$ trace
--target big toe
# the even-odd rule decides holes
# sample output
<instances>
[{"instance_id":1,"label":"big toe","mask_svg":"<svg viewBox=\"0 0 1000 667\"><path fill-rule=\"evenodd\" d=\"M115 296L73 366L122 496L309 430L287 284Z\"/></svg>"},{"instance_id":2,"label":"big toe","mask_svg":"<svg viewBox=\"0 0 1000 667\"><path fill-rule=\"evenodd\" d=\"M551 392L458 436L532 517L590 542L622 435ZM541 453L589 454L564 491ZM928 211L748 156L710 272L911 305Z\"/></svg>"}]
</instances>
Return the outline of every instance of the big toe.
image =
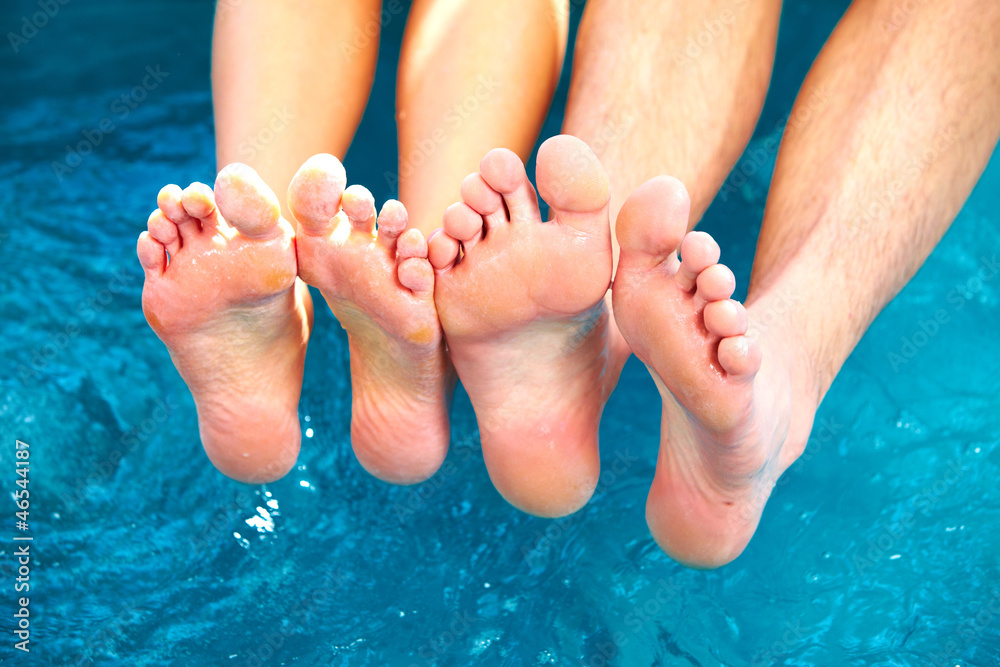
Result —
<instances>
[{"instance_id":1,"label":"big toe","mask_svg":"<svg viewBox=\"0 0 1000 667\"><path fill-rule=\"evenodd\" d=\"M280 217L280 206L276 196L255 171L245 164L234 163L227 166L218 174L215 184L215 198L219 210L227 221L243 235L250 238L264 238L272 235L277 228Z\"/></svg>"},{"instance_id":2,"label":"big toe","mask_svg":"<svg viewBox=\"0 0 1000 667\"><path fill-rule=\"evenodd\" d=\"M296 221L310 233L319 234L329 229L332 219L340 210L342 196L346 187L346 172L340 161L332 154L318 154L308 159L299 169L290 183L287 194L287 204Z\"/></svg>"},{"instance_id":3,"label":"big toe","mask_svg":"<svg viewBox=\"0 0 1000 667\"><path fill-rule=\"evenodd\" d=\"M578 138L566 134L547 139L538 150L536 173L539 193L549 205L558 221L578 228L584 231L593 231L608 227L607 210L610 199L610 183L601 163L588 145Z\"/></svg>"},{"instance_id":4,"label":"big toe","mask_svg":"<svg viewBox=\"0 0 1000 667\"><path fill-rule=\"evenodd\" d=\"M630 195L619 212L615 232L621 251L619 268L624 269L647 269L673 258L687 229L690 210L690 201L686 188L678 179L667 176L658 176L646 182Z\"/></svg>"}]
</instances>

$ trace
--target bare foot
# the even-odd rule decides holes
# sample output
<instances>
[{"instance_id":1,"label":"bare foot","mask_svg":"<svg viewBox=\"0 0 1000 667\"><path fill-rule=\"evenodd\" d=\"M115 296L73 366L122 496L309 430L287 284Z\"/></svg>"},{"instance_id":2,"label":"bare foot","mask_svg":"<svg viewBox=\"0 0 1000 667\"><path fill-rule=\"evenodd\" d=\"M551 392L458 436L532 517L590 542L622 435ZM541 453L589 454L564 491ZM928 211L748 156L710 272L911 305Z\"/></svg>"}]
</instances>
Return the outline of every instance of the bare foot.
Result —
<instances>
[{"instance_id":1,"label":"bare foot","mask_svg":"<svg viewBox=\"0 0 1000 667\"><path fill-rule=\"evenodd\" d=\"M137 252L145 273L142 308L151 327L168 348L175 365L189 387L197 407L202 444L211 461L224 474L247 483L263 483L281 478L295 463L301 443L297 413L305 355L312 318L311 302L305 285L296 279L295 237L292 226L281 218L277 198L250 167L234 163L218 174L214 192L207 186L196 182L183 191L176 185L165 186L158 195L158 209L149 217L148 228L138 239Z\"/></svg>"},{"instance_id":2,"label":"bare foot","mask_svg":"<svg viewBox=\"0 0 1000 667\"><path fill-rule=\"evenodd\" d=\"M377 219L372 195L360 185L347 188L344 168L333 155L323 154L310 158L296 173L288 191L288 206L298 223L297 249L300 275L305 282L320 289L335 316L348 333L353 397L351 433L354 452L363 466L376 477L397 484L415 484L433 475L446 457L449 439L448 407L454 383L434 303L434 274L427 257L427 242L415 228L403 233L407 223L407 213L399 201L387 201Z\"/></svg>"},{"instance_id":3,"label":"bare foot","mask_svg":"<svg viewBox=\"0 0 1000 667\"><path fill-rule=\"evenodd\" d=\"M661 393L663 404L660 450L655 478L648 498L646 516L654 538L667 553L680 562L695 567L719 567L739 556L755 531L765 503L777 478L803 451L816 405L794 406L788 361L795 341L783 340L779 348L766 335L757 340L748 336L748 315L742 304L730 299L735 287L734 275L719 262L720 248L708 234L694 231L686 235L690 202L684 186L675 179L658 176L636 190L621 209L615 230L622 251L613 287L613 303L618 326L635 354L646 364Z\"/></svg>"},{"instance_id":4,"label":"bare foot","mask_svg":"<svg viewBox=\"0 0 1000 667\"><path fill-rule=\"evenodd\" d=\"M452 205L445 214L444 230L431 236L431 260L437 272L436 301L453 363L477 413L486 465L497 489L513 505L532 514L554 517L577 511L591 497L599 476L598 427L603 406L614 380L607 372L608 314L604 299L611 279L612 253L608 215L609 183L590 147L574 137L562 136L550 139L539 149L537 175L540 192L553 209L554 221L541 222L536 195L516 154L502 148L489 152L481 162L480 173L469 176L462 185L463 203Z\"/></svg>"}]
</instances>

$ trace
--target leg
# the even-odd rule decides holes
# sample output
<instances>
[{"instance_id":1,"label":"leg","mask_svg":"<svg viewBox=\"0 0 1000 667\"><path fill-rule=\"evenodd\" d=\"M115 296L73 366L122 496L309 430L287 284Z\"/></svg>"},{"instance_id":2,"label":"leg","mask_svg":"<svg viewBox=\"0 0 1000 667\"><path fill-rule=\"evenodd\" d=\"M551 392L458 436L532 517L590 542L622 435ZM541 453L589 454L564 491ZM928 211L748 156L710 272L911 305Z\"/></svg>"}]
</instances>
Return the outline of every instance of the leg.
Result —
<instances>
[{"instance_id":1,"label":"leg","mask_svg":"<svg viewBox=\"0 0 1000 667\"><path fill-rule=\"evenodd\" d=\"M681 0L589 0L578 34L572 82L562 131L588 141L607 170L611 185L610 217L614 222L627 196L656 174L671 174L686 184L691 197L690 229L698 222L748 142L763 105L771 73L781 1L715 0L689 3ZM631 352L615 326L610 331L610 373L616 377ZM617 267L619 252L617 237L613 235L614 260Z\"/></svg>"},{"instance_id":2,"label":"leg","mask_svg":"<svg viewBox=\"0 0 1000 667\"><path fill-rule=\"evenodd\" d=\"M374 76L378 47L381 0L342 1L308 0L304 2L245 0L234 3L220 2L216 15L212 59L213 96L219 169L235 161L251 165L282 201L284 216L289 217L283 201L289 184L298 167L311 155L325 151L344 158L366 106Z\"/></svg>"},{"instance_id":3,"label":"leg","mask_svg":"<svg viewBox=\"0 0 1000 667\"><path fill-rule=\"evenodd\" d=\"M606 168L612 185L611 220L615 219L626 197L654 175L669 173L688 185L692 204L690 226L697 223L745 147L761 112L771 73L781 1L713 0L702 2L675 0L589 0L579 30L563 131L588 141Z\"/></svg>"},{"instance_id":4,"label":"leg","mask_svg":"<svg viewBox=\"0 0 1000 667\"><path fill-rule=\"evenodd\" d=\"M803 452L817 407L835 375L876 314L917 270L957 213L985 165L1000 132L1000 57L991 46L1000 27L1000 6L978 0L920 5L903 18L891 0L870 0L853 4L820 54L799 96L798 106L822 90L829 101L811 122L790 128L781 146L761 234L746 310L725 298L717 251L703 238L685 239L679 271L673 253L685 225L683 210L674 208L669 239L656 224L659 207L683 191L649 184L623 210L617 227L623 255L615 288L615 303L623 333L660 383L664 406L660 459L647 506L647 519L659 545L681 561L698 566L716 566L736 558L752 535L775 480ZM658 319L664 328L687 312L691 334L675 331L687 345L661 346L641 328ZM753 321L773 320L765 330L754 330ZM701 339L701 359L689 357ZM663 291L673 290L670 303Z\"/></svg>"},{"instance_id":5,"label":"leg","mask_svg":"<svg viewBox=\"0 0 1000 667\"><path fill-rule=\"evenodd\" d=\"M410 213L410 223L427 235L440 226L445 209L459 198L462 179L477 169L481 156L496 146L510 148L525 161L534 146L557 85L564 57L568 25L567 0L506 0L500 3L477 0L415 0L411 10L400 60L397 95L400 197Z\"/></svg>"}]
</instances>

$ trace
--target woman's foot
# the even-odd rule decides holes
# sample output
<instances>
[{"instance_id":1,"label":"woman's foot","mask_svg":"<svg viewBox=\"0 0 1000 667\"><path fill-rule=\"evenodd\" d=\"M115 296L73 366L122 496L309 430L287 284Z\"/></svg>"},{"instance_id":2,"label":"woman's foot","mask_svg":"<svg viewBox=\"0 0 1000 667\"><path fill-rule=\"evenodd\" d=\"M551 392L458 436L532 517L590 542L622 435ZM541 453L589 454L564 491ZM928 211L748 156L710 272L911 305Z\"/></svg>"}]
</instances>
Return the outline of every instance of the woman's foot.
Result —
<instances>
[{"instance_id":1,"label":"woman's foot","mask_svg":"<svg viewBox=\"0 0 1000 667\"><path fill-rule=\"evenodd\" d=\"M202 444L215 467L228 476L251 484L280 479L294 465L301 445L297 409L312 313L308 290L297 280L295 236L292 226L281 218L277 199L251 168L235 163L220 171L213 190L197 182L183 191L176 185L165 186L158 195L158 204L137 244L137 252L144 270L143 309L149 324L168 348L175 365L189 387L197 407Z\"/></svg>"},{"instance_id":2,"label":"woman's foot","mask_svg":"<svg viewBox=\"0 0 1000 667\"><path fill-rule=\"evenodd\" d=\"M777 478L802 453L816 408L804 391L793 397L790 367L795 341L786 338L775 344L772 332L754 339L748 336L748 313L742 304L730 299L736 284L731 270L719 263L719 246L704 232L686 233L690 203L685 188L678 180L660 176L647 182L628 198L619 215L615 232L622 250L612 292L617 324L635 354L646 364L661 393L663 404L660 455L646 510L647 520L656 542L675 559L693 567L719 567L740 555L757 527L763 507Z\"/></svg>"},{"instance_id":3,"label":"woman's foot","mask_svg":"<svg viewBox=\"0 0 1000 667\"><path fill-rule=\"evenodd\" d=\"M397 484L415 484L433 475L446 457L449 439L449 404L454 381L434 303L434 273L427 259L427 242L418 230L405 231L408 214L400 202L388 201L376 219L373 197L365 188L356 185L346 189L345 169L333 155L323 154L310 158L295 175L288 191L288 206L298 224L297 247L300 278L319 289L348 335L353 398L351 432L354 451L362 465L376 477Z\"/></svg>"},{"instance_id":4,"label":"woman's foot","mask_svg":"<svg viewBox=\"0 0 1000 667\"><path fill-rule=\"evenodd\" d=\"M609 316L604 300L611 279L612 251L608 215L609 185L604 171L588 145L574 137L562 136L550 139L539 149L537 176L539 190L554 212L553 221L541 221L536 195L516 154L502 148L489 152L481 162L480 173L469 176L462 185L463 202L447 209L443 230L430 237L430 257L437 274L436 301L453 363L477 413L486 465L497 490L516 507L536 515L554 517L574 512L589 500L599 476L598 427L603 406L618 374L608 371Z\"/></svg>"}]
</instances>

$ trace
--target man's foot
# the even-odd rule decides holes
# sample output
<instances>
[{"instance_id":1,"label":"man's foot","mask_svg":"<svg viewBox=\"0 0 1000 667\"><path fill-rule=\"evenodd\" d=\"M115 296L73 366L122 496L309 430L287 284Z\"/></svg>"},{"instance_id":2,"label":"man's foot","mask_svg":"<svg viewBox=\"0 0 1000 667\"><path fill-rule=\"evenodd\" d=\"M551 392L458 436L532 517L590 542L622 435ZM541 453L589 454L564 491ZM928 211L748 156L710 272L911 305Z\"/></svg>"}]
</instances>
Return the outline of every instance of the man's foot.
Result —
<instances>
[{"instance_id":1,"label":"man's foot","mask_svg":"<svg viewBox=\"0 0 1000 667\"><path fill-rule=\"evenodd\" d=\"M516 154L499 148L483 157L479 174L470 175L462 185L463 203L452 205L445 214L443 231L432 235L430 256L437 273L436 300L453 362L476 411L486 464L496 488L513 505L532 514L553 517L575 512L589 500L599 476L598 427L603 407L617 374L607 371L608 313L604 299L611 279L612 251L608 217L609 185L606 175L590 148L577 138L562 136L550 139L539 149L537 175L539 190L554 212L554 220L542 223L536 195Z\"/></svg>"},{"instance_id":2,"label":"man's foot","mask_svg":"<svg viewBox=\"0 0 1000 667\"><path fill-rule=\"evenodd\" d=\"M235 163L220 171L213 190L197 182L182 192L176 184L163 187L157 199L159 208L149 217L148 228L138 239L137 252L145 273L143 309L150 326L167 346L196 403L202 444L211 461L224 474L247 483L265 483L282 477L295 463L301 443L297 410L312 313L307 287L296 279L295 235L292 226L281 218L277 198L251 168Z\"/></svg>"},{"instance_id":3,"label":"man's foot","mask_svg":"<svg viewBox=\"0 0 1000 667\"><path fill-rule=\"evenodd\" d=\"M297 246L300 277L307 283L318 288L348 335L353 399L351 431L354 451L364 468L380 479L397 484L415 484L433 475L446 457L449 439L449 402L454 383L434 302L434 273L427 259L427 242L418 230L405 231L408 215L400 202L388 201L376 219L373 196L360 185L347 188L344 168L333 155L323 154L310 158L298 171L289 187L288 205L298 224Z\"/></svg>"},{"instance_id":4,"label":"man's foot","mask_svg":"<svg viewBox=\"0 0 1000 667\"><path fill-rule=\"evenodd\" d=\"M707 233L686 231L690 204L686 190L678 180L662 176L648 181L629 197L618 216L616 234L622 250L612 292L617 324L636 355L646 364L661 393L663 404L660 455L646 510L647 520L656 542L674 559L693 567L719 567L740 555L757 527L763 507L777 478L802 453L817 406L806 403L805 392L793 397L790 367L795 341L775 339L771 331L756 340L748 336L748 315L742 304L730 299L735 287L734 275L719 260L719 247Z\"/></svg>"}]
</instances>

